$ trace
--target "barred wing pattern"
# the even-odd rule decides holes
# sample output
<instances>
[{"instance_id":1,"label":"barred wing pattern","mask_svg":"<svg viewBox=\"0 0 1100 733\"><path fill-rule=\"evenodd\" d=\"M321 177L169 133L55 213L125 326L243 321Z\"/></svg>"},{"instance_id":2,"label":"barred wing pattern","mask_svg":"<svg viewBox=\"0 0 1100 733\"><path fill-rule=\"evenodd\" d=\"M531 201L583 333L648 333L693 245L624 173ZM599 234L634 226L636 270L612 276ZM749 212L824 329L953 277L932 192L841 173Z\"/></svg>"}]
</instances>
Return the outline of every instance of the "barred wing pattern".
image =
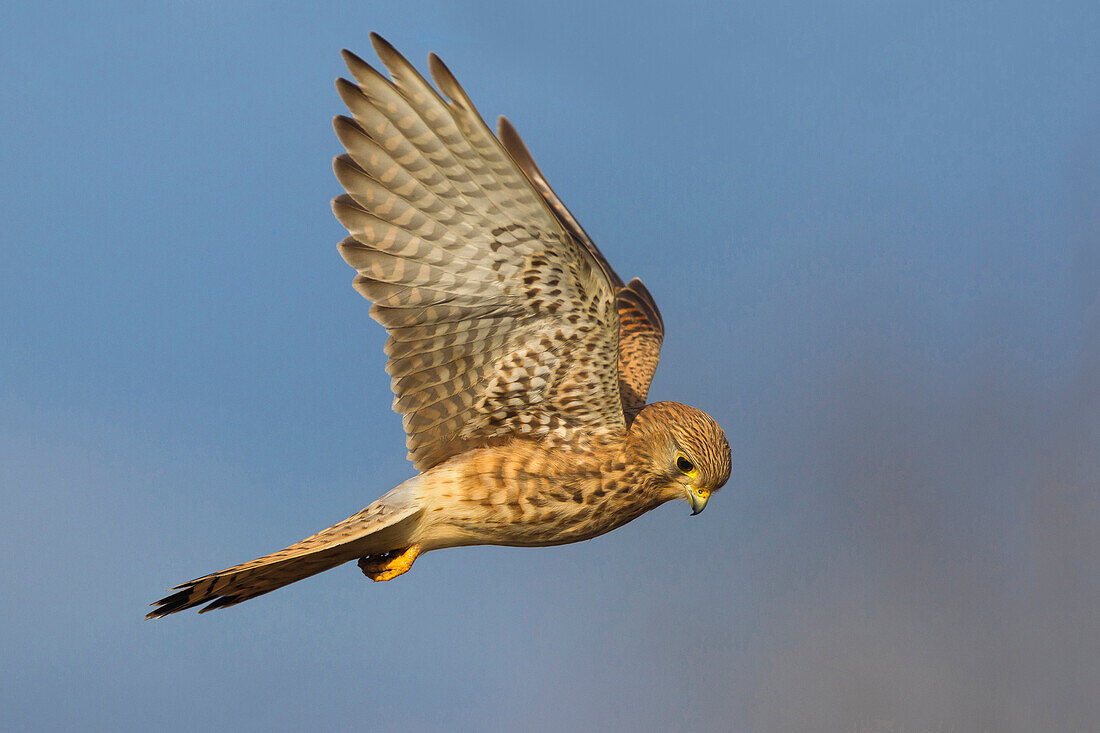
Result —
<instances>
[{"instance_id":1,"label":"barred wing pattern","mask_svg":"<svg viewBox=\"0 0 1100 733\"><path fill-rule=\"evenodd\" d=\"M635 278L617 291L617 308L620 321L619 346L619 382L621 399L626 420L630 423L646 404L648 391L658 365L664 334L664 324L653 298L640 279Z\"/></svg>"},{"instance_id":2,"label":"barred wing pattern","mask_svg":"<svg viewBox=\"0 0 1100 733\"><path fill-rule=\"evenodd\" d=\"M664 335L664 324L654 299L641 281L635 277L628 285L616 274L590 237L553 190L520 136L508 119L501 116L498 121L498 136L505 148L567 230L590 251L608 274L615 287L620 322L618 363L620 392L625 416L628 423L645 405L649 387L656 370Z\"/></svg>"},{"instance_id":3,"label":"barred wing pattern","mask_svg":"<svg viewBox=\"0 0 1100 733\"><path fill-rule=\"evenodd\" d=\"M450 71L433 54L430 72L445 99L388 43L372 33L374 48L392 76L388 79L349 51L344 54L355 83L340 79L337 87L354 118L337 117L334 128L349 154L338 156L333 167L346 192L332 202L335 214L351 235L340 244L341 254L359 273L353 285L373 303L371 313L389 332L386 348L396 410L403 414L410 460L422 471L468 449L515 435L543 436L576 428L621 429L626 426L618 383L619 314L612 277L589 248L572 236L493 136Z\"/></svg>"}]
</instances>

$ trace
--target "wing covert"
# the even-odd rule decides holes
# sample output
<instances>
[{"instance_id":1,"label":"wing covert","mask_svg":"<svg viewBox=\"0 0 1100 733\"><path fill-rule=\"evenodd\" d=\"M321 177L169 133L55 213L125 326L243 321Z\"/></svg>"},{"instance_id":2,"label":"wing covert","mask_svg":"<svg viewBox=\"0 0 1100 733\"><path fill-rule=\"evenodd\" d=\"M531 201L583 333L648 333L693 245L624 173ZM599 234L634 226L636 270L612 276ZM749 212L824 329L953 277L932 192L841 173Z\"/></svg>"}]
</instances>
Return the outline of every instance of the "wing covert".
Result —
<instances>
[{"instance_id":1,"label":"wing covert","mask_svg":"<svg viewBox=\"0 0 1100 733\"><path fill-rule=\"evenodd\" d=\"M649 387L656 370L664 335L664 324L654 298L637 277L627 284L616 274L591 238L553 190L520 136L508 119L502 116L498 120L498 136L505 148L567 230L588 249L607 272L615 288L620 327L619 334L619 387L625 417L628 423L645 406Z\"/></svg>"}]
</instances>

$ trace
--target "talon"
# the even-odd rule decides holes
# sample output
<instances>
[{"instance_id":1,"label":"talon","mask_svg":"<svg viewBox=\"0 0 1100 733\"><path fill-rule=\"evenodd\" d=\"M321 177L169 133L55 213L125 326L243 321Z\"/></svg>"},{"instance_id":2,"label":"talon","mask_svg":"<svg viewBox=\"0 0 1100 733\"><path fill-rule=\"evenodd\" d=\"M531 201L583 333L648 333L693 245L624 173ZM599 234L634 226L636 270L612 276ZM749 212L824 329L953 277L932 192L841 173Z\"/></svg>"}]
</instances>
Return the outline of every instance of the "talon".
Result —
<instances>
[{"instance_id":1,"label":"talon","mask_svg":"<svg viewBox=\"0 0 1100 733\"><path fill-rule=\"evenodd\" d=\"M357 563L364 575L374 581L387 581L405 573L411 568L421 549L419 545L415 544L402 550L396 550L361 558Z\"/></svg>"}]
</instances>

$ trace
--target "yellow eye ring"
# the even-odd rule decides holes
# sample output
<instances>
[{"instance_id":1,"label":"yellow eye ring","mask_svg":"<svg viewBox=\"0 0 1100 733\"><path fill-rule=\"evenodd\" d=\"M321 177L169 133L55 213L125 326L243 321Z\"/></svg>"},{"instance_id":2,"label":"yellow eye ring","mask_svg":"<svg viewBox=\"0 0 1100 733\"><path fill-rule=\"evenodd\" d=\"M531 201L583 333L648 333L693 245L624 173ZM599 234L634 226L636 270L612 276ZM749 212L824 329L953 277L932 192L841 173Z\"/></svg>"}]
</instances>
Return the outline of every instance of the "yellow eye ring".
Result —
<instances>
[{"instance_id":1,"label":"yellow eye ring","mask_svg":"<svg viewBox=\"0 0 1100 733\"><path fill-rule=\"evenodd\" d=\"M675 461L676 468L683 474L690 477L697 476L698 470L692 462L685 456L683 452L677 452Z\"/></svg>"}]
</instances>

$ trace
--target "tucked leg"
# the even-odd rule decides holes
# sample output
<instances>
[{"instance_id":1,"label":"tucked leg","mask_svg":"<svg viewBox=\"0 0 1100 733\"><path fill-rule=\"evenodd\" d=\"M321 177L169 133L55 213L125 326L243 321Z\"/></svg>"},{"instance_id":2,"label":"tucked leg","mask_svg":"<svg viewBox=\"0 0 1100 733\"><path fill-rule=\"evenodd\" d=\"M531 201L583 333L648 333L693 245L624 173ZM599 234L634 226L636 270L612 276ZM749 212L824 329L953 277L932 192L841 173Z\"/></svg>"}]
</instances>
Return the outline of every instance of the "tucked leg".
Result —
<instances>
[{"instance_id":1,"label":"tucked leg","mask_svg":"<svg viewBox=\"0 0 1100 733\"><path fill-rule=\"evenodd\" d=\"M361 558L357 563L365 576L375 581L387 581L405 573L411 568L421 549L419 545L415 544L406 548Z\"/></svg>"}]
</instances>

